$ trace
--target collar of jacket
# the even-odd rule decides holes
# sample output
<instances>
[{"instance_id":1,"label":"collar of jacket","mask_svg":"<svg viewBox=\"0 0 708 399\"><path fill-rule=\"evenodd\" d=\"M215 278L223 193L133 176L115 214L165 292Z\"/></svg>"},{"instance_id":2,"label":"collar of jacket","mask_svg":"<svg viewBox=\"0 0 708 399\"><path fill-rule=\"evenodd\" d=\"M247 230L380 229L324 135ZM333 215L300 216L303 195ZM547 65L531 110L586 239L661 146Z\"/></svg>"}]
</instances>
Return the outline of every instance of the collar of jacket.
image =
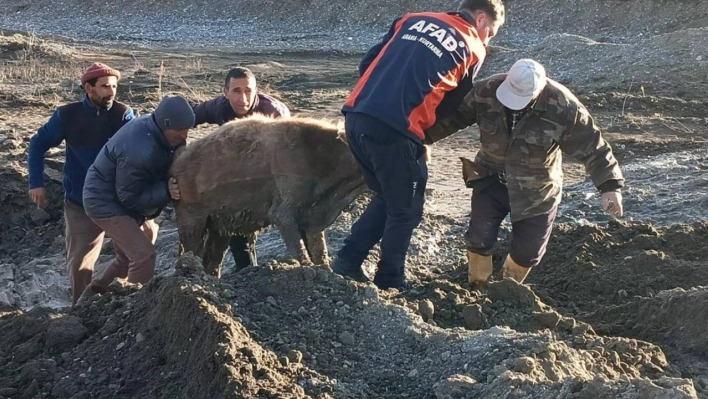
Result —
<instances>
[{"instance_id":1,"label":"collar of jacket","mask_svg":"<svg viewBox=\"0 0 708 399\"><path fill-rule=\"evenodd\" d=\"M539 95L539 96L532 110L536 112L543 112L547 111L548 105L548 84L542 91Z\"/></svg>"},{"instance_id":2,"label":"collar of jacket","mask_svg":"<svg viewBox=\"0 0 708 399\"><path fill-rule=\"evenodd\" d=\"M470 13L463 11L458 11L454 12L450 12L447 14L454 15L455 15L460 17L471 25L476 28L476 26L474 18Z\"/></svg>"},{"instance_id":3,"label":"collar of jacket","mask_svg":"<svg viewBox=\"0 0 708 399\"><path fill-rule=\"evenodd\" d=\"M261 92L257 90L257 93L252 104L247 113L241 116L237 115L233 109L227 97L224 94L222 97L224 100L223 108L225 113L224 120L228 121L243 118L252 115L259 106L260 102L260 98Z\"/></svg>"},{"instance_id":4,"label":"collar of jacket","mask_svg":"<svg viewBox=\"0 0 708 399\"><path fill-rule=\"evenodd\" d=\"M90 99L87 94L85 94L83 102L83 106L88 109L96 110L97 114L99 114L102 112L106 112L110 110L112 106L115 102L115 100L111 103L111 107L99 107L94 104Z\"/></svg>"},{"instance_id":5,"label":"collar of jacket","mask_svg":"<svg viewBox=\"0 0 708 399\"><path fill-rule=\"evenodd\" d=\"M256 95L253 102L251 106L245 115L240 117L246 117L252 115L257 108L259 107L260 101L260 91L257 91ZM236 117L239 118L239 116Z\"/></svg>"},{"instance_id":6,"label":"collar of jacket","mask_svg":"<svg viewBox=\"0 0 708 399\"><path fill-rule=\"evenodd\" d=\"M164 134L157 124L154 115L155 114L151 114L149 120L147 121L148 127L153 136L161 146L170 151L172 151L179 146L173 148L169 143L165 137Z\"/></svg>"}]
</instances>

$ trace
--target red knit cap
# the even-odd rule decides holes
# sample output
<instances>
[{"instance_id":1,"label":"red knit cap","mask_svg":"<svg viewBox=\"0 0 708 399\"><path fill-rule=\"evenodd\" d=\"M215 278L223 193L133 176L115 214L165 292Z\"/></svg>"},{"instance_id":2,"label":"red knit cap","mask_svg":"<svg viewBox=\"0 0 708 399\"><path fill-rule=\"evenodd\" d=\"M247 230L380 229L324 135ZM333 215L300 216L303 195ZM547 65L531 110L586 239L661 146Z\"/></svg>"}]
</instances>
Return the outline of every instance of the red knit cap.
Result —
<instances>
[{"instance_id":1,"label":"red knit cap","mask_svg":"<svg viewBox=\"0 0 708 399\"><path fill-rule=\"evenodd\" d=\"M81 83L83 84L90 80L107 76L114 76L118 79L120 79L120 73L119 71L101 63L95 63L89 67L81 77Z\"/></svg>"}]
</instances>

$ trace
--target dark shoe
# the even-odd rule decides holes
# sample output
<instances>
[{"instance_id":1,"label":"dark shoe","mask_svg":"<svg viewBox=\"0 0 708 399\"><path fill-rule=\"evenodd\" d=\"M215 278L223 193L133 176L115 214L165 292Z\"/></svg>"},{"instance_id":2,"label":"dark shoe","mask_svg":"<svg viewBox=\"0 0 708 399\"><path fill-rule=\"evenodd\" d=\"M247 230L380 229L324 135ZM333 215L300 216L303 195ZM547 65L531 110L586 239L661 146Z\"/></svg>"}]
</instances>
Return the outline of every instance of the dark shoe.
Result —
<instances>
[{"instance_id":1,"label":"dark shoe","mask_svg":"<svg viewBox=\"0 0 708 399\"><path fill-rule=\"evenodd\" d=\"M360 267L356 269L351 270L344 267L341 262L337 259L332 263L331 267L334 273L350 278L357 282L366 283L370 282L370 279L365 275Z\"/></svg>"}]
</instances>

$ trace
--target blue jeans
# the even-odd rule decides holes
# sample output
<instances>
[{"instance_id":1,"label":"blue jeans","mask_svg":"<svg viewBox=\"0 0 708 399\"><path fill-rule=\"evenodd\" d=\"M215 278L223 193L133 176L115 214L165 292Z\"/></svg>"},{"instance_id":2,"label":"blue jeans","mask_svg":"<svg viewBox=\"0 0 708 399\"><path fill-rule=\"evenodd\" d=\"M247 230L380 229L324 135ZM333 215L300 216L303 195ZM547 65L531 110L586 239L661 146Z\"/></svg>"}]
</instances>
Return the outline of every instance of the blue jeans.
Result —
<instances>
[{"instance_id":1,"label":"blue jeans","mask_svg":"<svg viewBox=\"0 0 708 399\"><path fill-rule=\"evenodd\" d=\"M344 240L344 245L338 253L338 260L345 269L353 270L360 268L372 248L381 240L381 256L373 282L381 289L403 286L405 259L413 231L419 224L422 218L425 198L424 193L428 177L428 172L422 143L414 141L378 120L361 113L347 113L345 120L345 128L349 145L368 186L375 194L365 211L353 225L349 236Z\"/></svg>"}]
</instances>

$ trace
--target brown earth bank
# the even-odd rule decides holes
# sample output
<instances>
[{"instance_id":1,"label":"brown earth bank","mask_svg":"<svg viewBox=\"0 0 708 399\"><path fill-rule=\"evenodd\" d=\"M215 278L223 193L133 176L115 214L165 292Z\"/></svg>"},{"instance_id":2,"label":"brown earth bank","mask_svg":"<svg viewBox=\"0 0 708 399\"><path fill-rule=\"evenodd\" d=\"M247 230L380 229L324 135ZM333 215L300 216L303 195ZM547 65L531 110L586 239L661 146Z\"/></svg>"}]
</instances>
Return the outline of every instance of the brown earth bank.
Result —
<instances>
[{"instance_id":1,"label":"brown earth bank","mask_svg":"<svg viewBox=\"0 0 708 399\"><path fill-rule=\"evenodd\" d=\"M59 312L38 308L28 312L5 310L0 317L0 328L7 339L0 344L0 395L11 397L108 398L137 397L310 398L429 398L550 397L696 398L691 380L682 378L669 364L659 346L630 339L597 336L590 325L562 316L543 304L528 288L509 281L493 283L487 296L461 291L457 301L463 303L467 329L434 327L435 309L428 301L410 301L388 292L344 280L325 268L283 264L250 268L219 281L205 275L197 258L187 256L180 261L173 276L156 278L143 288L116 283L109 294L89 299L74 310ZM506 318L485 316L492 309L506 313Z\"/></svg>"}]
</instances>

